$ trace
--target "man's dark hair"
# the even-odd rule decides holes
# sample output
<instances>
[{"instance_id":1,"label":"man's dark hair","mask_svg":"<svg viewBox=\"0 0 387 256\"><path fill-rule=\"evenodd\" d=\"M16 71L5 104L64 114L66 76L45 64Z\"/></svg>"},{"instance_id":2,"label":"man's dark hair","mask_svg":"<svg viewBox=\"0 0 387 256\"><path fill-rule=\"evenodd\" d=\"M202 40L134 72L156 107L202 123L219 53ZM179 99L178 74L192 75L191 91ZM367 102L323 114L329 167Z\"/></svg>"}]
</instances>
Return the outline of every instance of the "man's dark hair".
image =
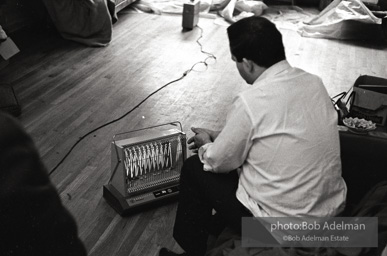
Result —
<instances>
[{"instance_id":1,"label":"man's dark hair","mask_svg":"<svg viewBox=\"0 0 387 256\"><path fill-rule=\"evenodd\" d=\"M238 62L242 62L243 57L250 60L260 66L268 68L278 62L286 59L284 47L282 41L282 36L274 24L265 18L253 16L239 20L227 28L231 52Z\"/></svg>"}]
</instances>

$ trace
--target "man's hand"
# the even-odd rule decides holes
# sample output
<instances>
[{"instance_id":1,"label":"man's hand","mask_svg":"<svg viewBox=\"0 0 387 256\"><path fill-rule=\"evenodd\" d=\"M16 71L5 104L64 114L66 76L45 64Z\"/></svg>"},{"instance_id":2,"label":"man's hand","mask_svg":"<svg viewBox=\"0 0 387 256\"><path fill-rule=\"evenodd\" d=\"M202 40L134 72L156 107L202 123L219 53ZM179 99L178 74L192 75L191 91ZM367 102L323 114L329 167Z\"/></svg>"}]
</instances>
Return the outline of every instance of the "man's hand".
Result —
<instances>
[{"instance_id":1,"label":"man's hand","mask_svg":"<svg viewBox=\"0 0 387 256\"><path fill-rule=\"evenodd\" d=\"M187 147L195 153L197 153L199 148L203 145L207 143L213 142L219 133L220 132L209 130L210 129L198 128L192 127L191 129L195 134L194 136L188 139L187 144L192 144Z\"/></svg>"}]
</instances>

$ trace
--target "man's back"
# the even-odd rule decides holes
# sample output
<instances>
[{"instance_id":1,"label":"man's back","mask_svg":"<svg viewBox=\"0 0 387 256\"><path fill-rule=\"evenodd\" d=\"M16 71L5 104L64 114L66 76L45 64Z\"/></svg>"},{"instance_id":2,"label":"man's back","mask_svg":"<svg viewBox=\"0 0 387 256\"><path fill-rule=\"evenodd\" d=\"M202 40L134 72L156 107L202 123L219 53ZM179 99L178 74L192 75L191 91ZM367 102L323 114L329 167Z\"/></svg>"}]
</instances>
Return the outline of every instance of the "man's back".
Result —
<instances>
[{"instance_id":1,"label":"man's back","mask_svg":"<svg viewBox=\"0 0 387 256\"><path fill-rule=\"evenodd\" d=\"M251 138L252 144L246 160L242 168L237 196L256 216L331 216L337 214L344 206L346 191L345 183L341 176L340 148L337 127L337 116L324 86L318 77L292 67L286 61L282 61L269 68L250 88L239 95L240 100L244 103L252 124Z\"/></svg>"}]
</instances>

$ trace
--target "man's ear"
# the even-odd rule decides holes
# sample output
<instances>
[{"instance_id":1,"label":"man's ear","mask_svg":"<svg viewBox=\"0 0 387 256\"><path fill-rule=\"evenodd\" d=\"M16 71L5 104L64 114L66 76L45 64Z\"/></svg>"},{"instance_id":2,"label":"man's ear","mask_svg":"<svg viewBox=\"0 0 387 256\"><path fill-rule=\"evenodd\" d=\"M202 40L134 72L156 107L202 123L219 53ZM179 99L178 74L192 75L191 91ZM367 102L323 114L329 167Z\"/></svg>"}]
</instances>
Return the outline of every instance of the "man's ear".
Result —
<instances>
[{"instance_id":1,"label":"man's ear","mask_svg":"<svg viewBox=\"0 0 387 256\"><path fill-rule=\"evenodd\" d=\"M253 72L254 68L253 62L252 61L245 58L242 59L243 66L244 66L246 71L251 72Z\"/></svg>"}]
</instances>

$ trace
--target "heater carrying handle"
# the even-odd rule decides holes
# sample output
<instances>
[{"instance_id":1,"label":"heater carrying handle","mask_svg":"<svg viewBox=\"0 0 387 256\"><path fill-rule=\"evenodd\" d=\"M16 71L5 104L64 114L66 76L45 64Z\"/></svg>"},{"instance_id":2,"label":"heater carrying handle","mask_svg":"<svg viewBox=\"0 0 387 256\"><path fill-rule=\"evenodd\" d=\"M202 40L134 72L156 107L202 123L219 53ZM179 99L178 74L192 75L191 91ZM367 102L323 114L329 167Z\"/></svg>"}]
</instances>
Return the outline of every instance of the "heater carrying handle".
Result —
<instances>
[{"instance_id":1,"label":"heater carrying handle","mask_svg":"<svg viewBox=\"0 0 387 256\"><path fill-rule=\"evenodd\" d=\"M156 125L144 128L139 129L126 132L115 134L113 137L113 141L115 144L115 137L118 136L131 133L137 132L150 129L156 128L164 126L171 125L175 126L179 125L181 133L182 132L183 132L182 124L178 121L173 121L175 122L172 122Z\"/></svg>"}]
</instances>

